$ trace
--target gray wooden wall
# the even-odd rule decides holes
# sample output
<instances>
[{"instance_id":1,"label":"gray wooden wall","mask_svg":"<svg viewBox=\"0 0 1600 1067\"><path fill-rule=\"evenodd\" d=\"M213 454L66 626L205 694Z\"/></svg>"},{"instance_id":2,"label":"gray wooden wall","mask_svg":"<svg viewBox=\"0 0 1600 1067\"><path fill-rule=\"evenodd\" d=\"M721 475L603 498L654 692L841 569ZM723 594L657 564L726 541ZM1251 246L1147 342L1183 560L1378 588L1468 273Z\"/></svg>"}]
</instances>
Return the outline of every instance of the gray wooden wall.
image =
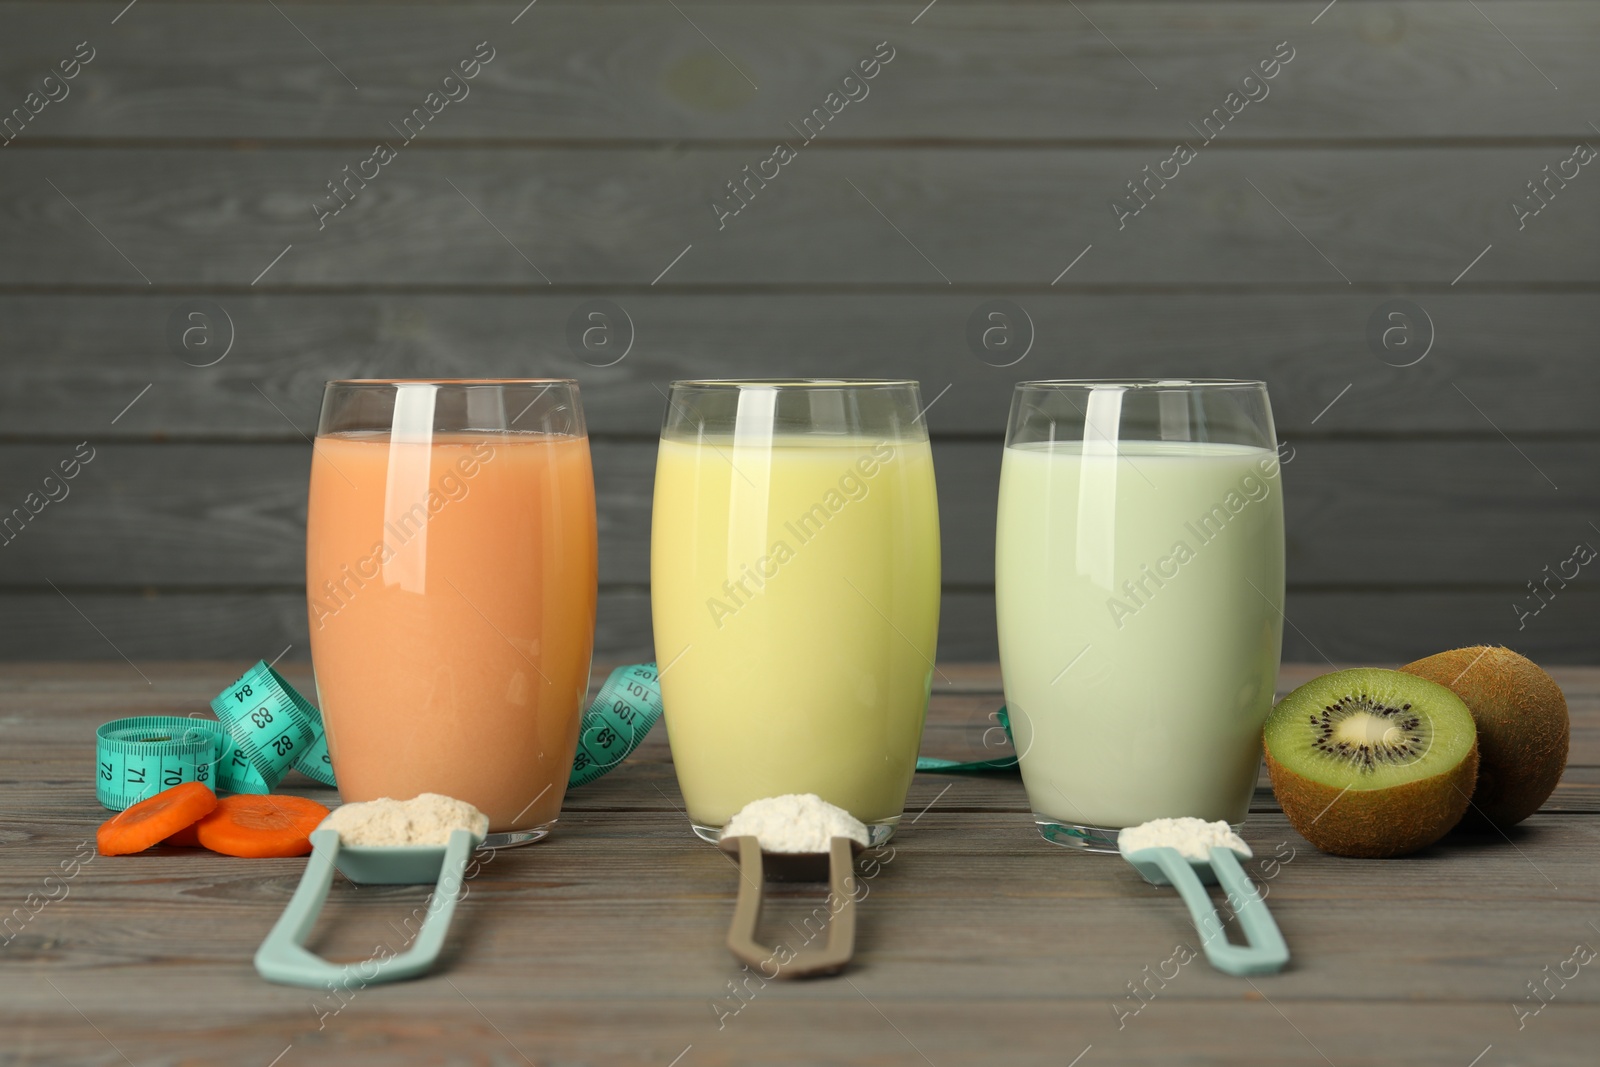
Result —
<instances>
[{"instance_id":1,"label":"gray wooden wall","mask_svg":"<svg viewBox=\"0 0 1600 1067\"><path fill-rule=\"evenodd\" d=\"M649 499L663 383L680 376L790 375L916 376L931 401L945 548L943 657L993 658L992 521L1009 387L1021 378L1162 375L1264 377L1293 460L1285 468L1290 556L1286 657L1394 662L1463 642L1502 641L1553 662L1600 662L1600 560L1558 585L1580 541L1600 548L1599 166L1566 163L1580 142L1600 143L1600 5L1584 0L1347 0L1138 2L734 3L232 3L0 3L0 113L34 100L0 155L0 515L21 504L85 440L94 458L0 549L0 657L57 658L305 657L302 538L309 446L323 380L354 375L572 375L582 381L594 442L602 532L600 653L647 656ZM723 229L709 203L760 160L885 40L895 58ZM1286 40L1295 57L1121 229L1108 203L1157 164ZM617 366L589 367L567 343L568 317L602 297L632 318L635 343ZM1013 367L968 345L968 318L988 300L1010 300L1031 319L1032 347ZM495 58L408 144L392 129L485 40ZM398 154L320 231L311 205L385 139ZM1572 175L1520 222L1511 204L1546 167ZM1369 319L1396 298L1411 302L1388 345L1369 340ZM85 41L94 54L69 82L45 79ZM210 307L210 330L174 340L189 312Z\"/></svg>"}]
</instances>

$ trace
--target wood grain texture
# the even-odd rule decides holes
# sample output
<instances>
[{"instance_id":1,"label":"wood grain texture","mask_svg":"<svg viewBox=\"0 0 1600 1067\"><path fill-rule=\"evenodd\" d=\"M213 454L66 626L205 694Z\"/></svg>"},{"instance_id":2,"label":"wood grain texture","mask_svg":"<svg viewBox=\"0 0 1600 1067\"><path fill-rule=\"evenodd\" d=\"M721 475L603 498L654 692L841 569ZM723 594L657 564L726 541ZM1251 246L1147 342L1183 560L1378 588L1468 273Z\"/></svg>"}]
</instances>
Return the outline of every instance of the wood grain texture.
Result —
<instances>
[{"instance_id":1,"label":"wood grain texture","mask_svg":"<svg viewBox=\"0 0 1600 1067\"><path fill-rule=\"evenodd\" d=\"M1486 437L1594 433L1600 368L1592 352L1600 295L1411 293L1433 323L1435 346L1415 367L1386 366L1367 345L1367 322L1394 293L1063 292L1054 291L1046 285L998 292L610 294L632 324L635 345L615 367L592 367L568 347L567 322L584 303L608 293L520 293L259 295L187 293L116 296L54 295L0 296L9 354L0 364L0 435L13 439L49 437L298 441L313 430L325 380L351 377L577 376L592 434L653 436L660 427L667 381L689 377L880 375L921 379L926 402L950 389L926 414L933 434L1001 434L1015 381L1034 378L1203 375L1265 380L1270 387L1279 435L1294 441L1307 434L1466 434ZM968 347L967 324L981 303L1001 297L1017 303L1033 325L1033 346L1014 367L989 366ZM195 329L189 351L168 341L169 320ZM223 308L223 316L186 320L203 299ZM1396 348L1388 360L1407 363L1425 350ZM1418 320L1412 343L1426 346L1426 325Z\"/></svg>"},{"instance_id":2,"label":"wood grain texture","mask_svg":"<svg viewBox=\"0 0 1600 1067\"><path fill-rule=\"evenodd\" d=\"M1483 0L1483 16L1462 4L1345 2L1316 21L1293 5L1247 2L1083 3L1084 15L1058 4L942 2L911 24L923 4L679 4L587 4L543 0L513 26L504 5L284 3L283 8L339 69L323 59L270 7L140 2L140 16L107 28L98 8L74 4L5 4L0 15L10 30L0 45L6 97L19 97L86 34L100 49L73 96L43 112L28 137L84 139L371 139L419 102L482 39L498 50L465 99L447 109L427 135L433 145L478 140L771 139L809 110L882 39L892 41L897 56L826 134L832 144L881 139L1169 139L1214 106L1283 39L1297 50L1264 101L1243 113L1239 138L1588 137L1581 114L1564 109L1542 70L1572 99L1594 98L1600 85L1586 46L1600 34L1600 16L1585 2ZM1531 65L1494 26L1537 62Z\"/></svg>"},{"instance_id":3,"label":"wood grain texture","mask_svg":"<svg viewBox=\"0 0 1600 1067\"><path fill-rule=\"evenodd\" d=\"M77 662L68 671L60 663L38 660L0 661L0 697L17 699L15 710L45 711L38 719L21 716L6 723L31 744L48 746L60 739L48 709L59 703L60 694L71 691L75 707L115 712L119 707L138 714L166 714L183 701L207 702L214 693L243 672L240 660L147 662L148 684L130 691L125 667L109 660ZM941 657L933 688L938 713L927 721L925 754L955 759L980 759L997 739L982 735L1003 686L993 661L966 661ZM1574 767L1600 767L1600 674L1592 667L1551 664L1547 668L1564 693L1575 717L1570 758ZM1278 697L1333 668L1352 664L1288 660L1282 662L1275 690ZM312 666L289 657L280 671L291 683L310 692L314 687ZM625 657L595 656L589 694L596 694L610 671L631 661ZM664 760L667 750L664 733L656 732L644 741L640 759L646 762ZM62 751L34 749L39 758L63 758Z\"/></svg>"},{"instance_id":4,"label":"wood grain texture","mask_svg":"<svg viewBox=\"0 0 1600 1067\"><path fill-rule=\"evenodd\" d=\"M1349 861L1317 854L1266 804L1245 829L1259 856L1249 864L1295 954L1289 971L1243 983L1192 962L1137 1001L1127 991L1195 937L1180 903L1112 858L1065 854L1038 839L1016 778L917 776L906 825L865 885L855 964L844 978L786 985L747 979L721 946L737 876L723 856L693 839L684 825L665 748L656 737L614 773L574 793L549 841L484 862L457 914L440 974L338 997L259 982L246 961L296 885L303 860L240 861L181 849L90 861L64 887L45 882L103 818L84 773L89 731L112 713L183 712L235 676L237 664L151 664L151 686L129 686L123 665L0 664L0 717L10 742L0 763L0 803L12 814L0 836L0 895L19 904L46 888L62 898L38 910L1 949L0 1010L10 1056L20 1063L181 1063L198 1054L234 1062L454 1062L787 1064L984 1063L1061 1066L1091 1046L1096 1063L1464 1064L1491 1045L1510 1062L1588 1065L1600 1026L1592 984L1571 980L1534 1016L1525 986L1595 939L1586 922L1598 903L1597 815L1541 811L1508 841L1453 837L1420 855L1393 861ZM313 945L335 958L357 959L403 940L396 925L426 901L421 887L360 888L337 883ZM948 665L957 696L936 695L930 709L929 754L961 756L987 725L976 702L998 683L993 665ZM1591 783L1600 758L1600 669L1557 669L1576 727L1572 771ZM796 885L772 893L767 926L773 939L798 939L820 897ZM1294 685L1320 668L1289 664L1279 687ZM1378 908L1384 936L1356 937ZM296 790L331 800L331 789Z\"/></svg>"},{"instance_id":5,"label":"wood grain texture","mask_svg":"<svg viewBox=\"0 0 1600 1067\"><path fill-rule=\"evenodd\" d=\"M340 171L371 153L352 149L220 150L50 149L16 153L0 176L0 242L30 253L0 260L0 285L23 287L249 286L290 245L294 246L259 284L271 287L523 285L648 286L693 245L667 276L669 285L1044 285L1091 243L1096 247L1072 270L1076 285L1244 285L1451 284L1491 242L1497 247L1472 268L1470 283L1600 283L1600 248L1587 239L1600 182L1573 182L1520 231L1508 203L1544 167L1570 155L1547 148L1258 149L1202 153L1121 228L1108 202L1171 150L959 148L804 152L721 228L709 201L759 155L749 150L653 149L403 151L320 230L312 207Z\"/></svg>"},{"instance_id":6,"label":"wood grain texture","mask_svg":"<svg viewBox=\"0 0 1600 1067\"><path fill-rule=\"evenodd\" d=\"M1011 380L1025 376L1204 373L1267 379L1313 494L1291 494L1291 580L1359 638L1290 639L1372 657L1513 619L1507 596L1565 551L1591 494L1597 252L1586 236L1597 193L1579 178L1519 231L1508 201L1588 127L1559 104L1594 89L1593 6L1559 0L1464 5L1349 0L1319 15L1250 2L918 6L544 3L519 14L488 5L290 3L286 9L141 1L137 17L86 3L0 5L0 92L17 99L77 40L95 40L95 62L4 151L0 204L0 319L9 329L0 375L0 439L49 446L0 455L0 502L21 500L58 442L295 442L325 378L342 374L582 374L598 438L619 438L601 489L609 604L627 604L643 585L644 443L659 422L659 384L679 374L907 373L951 394L930 413L935 434L997 435ZM224 453L129 453L142 467L92 470L78 492L0 556L0 579L23 600L57 579L130 623L154 596L165 630L135 633L134 646L187 634L167 655L303 637L289 589L298 579L298 477L290 461ZM886 37L899 52L874 85L721 231L707 201L828 89L828 73ZM457 60L460 46L488 38L499 51L480 79L321 231L309 203ZM1120 230L1106 203L1226 94L1239 72L1277 39L1295 42L1294 64ZM990 520L947 496L947 649L993 654L986 594ZM621 300L639 329L629 363L595 371L566 350L565 324L579 300ZM1405 293L1434 319L1438 350L1414 369L1382 366L1364 336L1374 306ZM1004 297L1021 303L1035 326L1035 347L1019 368L986 367L966 348L965 325L979 301ZM170 316L202 297L237 315L235 345L222 365L194 371L171 353ZM992 445L942 445L956 481L992 495ZM1585 619L1554 624L1571 599L1541 615L1541 655L1598 647ZM637 608L618 608L601 648L649 646ZM1425 632L1390 642L1387 616L1403 589L1436 597L1398 615ZM1 655L48 652L21 618ZM1477 481L1471 471L1505 434L1532 462L1501 454ZM1403 509L1403 533L1348 519ZM262 617L219 605L263 589ZM1462 601L1486 606L1448 623L1435 610Z\"/></svg>"},{"instance_id":7,"label":"wood grain texture","mask_svg":"<svg viewBox=\"0 0 1600 1067\"><path fill-rule=\"evenodd\" d=\"M1600 546L1600 529L1590 527L1592 502L1600 495L1600 441L1527 442L1516 448L1498 437L1490 441L1377 441L1318 439L1295 445L1282 469L1290 586L1325 588L1471 585L1533 600L1525 584L1568 559L1579 541ZM101 445L58 503L50 503L24 527L15 522L0 552L0 584L44 586L42 577L87 586L122 585L161 587L292 586L303 584L309 444L157 444L117 442ZM999 441L935 441L946 586L992 587L995 519L1003 447ZM603 440L592 443L600 528L601 585L647 585L655 443ZM64 445L0 445L0 485L15 486L3 518L74 448ZM1461 396L1447 389L1434 403L1461 404Z\"/></svg>"},{"instance_id":8,"label":"wood grain texture","mask_svg":"<svg viewBox=\"0 0 1600 1067\"><path fill-rule=\"evenodd\" d=\"M57 764L55 777L37 780L8 767L16 810L46 811L52 789L72 781L72 769L82 765L82 739L63 732L55 719L63 707L88 717L203 713L211 698L242 675L248 660L157 662L143 664L144 679L135 685L124 663L109 662L55 663L13 660L0 665L0 701L11 717L5 720L9 739L28 750L26 756L0 754L0 763ZM920 754L962 761L1008 757L1014 750L993 728L1004 697L995 663L941 660L934 682ZM1558 789L1542 810L1565 813L1600 813L1600 674L1593 668L1552 665L1548 670L1566 696L1572 721L1569 765ZM611 774L597 784L570 792L564 806L567 810L679 812L666 731L657 727L629 758L628 774ZM953 775L925 773L914 779L906 810L917 813L936 801L942 812L1024 811L1020 779L1016 774ZM1284 662L1274 691L1277 698L1331 669L1355 664ZM277 669L304 694L316 692L311 664L286 657ZM1278 811L1264 767L1250 810L1264 813ZM589 681L591 698L620 661L597 658ZM294 775L295 784L316 790L316 784Z\"/></svg>"},{"instance_id":9,"label":"wood grain texture","mask_svg":"<svg viewBox=\"0 0 1600 1067\"><path fill-rule=\"evenodd\" d=\"M273 657L312 693L301 577L307 432L327 377L577 374L595 435L602 540L601 657L650 658L647 545L658 384L684 376L901 375L922 379L938 450L947 586L926 755L992 757L999 683L994 658L993 495L1009 386L1018 378L1204 374L1267 379L1286 442L1290 599L1280 693L1338 662L1391 665L1453 645L1499 640L1548 664L1600 658L1600 600L1587 573L1519 629L1513 603L1600 520L1593 347L1600 279L1592 166L1520 230L1509 200L1593 133L1581 104L1600 95L1600 6L1580 0L1427 0L974 2L475 3L283 0L278 4L0 2L0 115L86 38L97 57L0 155L0 514L17 505L81 439L99 449L85 473L0 553L0 662L0 680L0 918L17 915L103 819L86 772L94 725L116 716L196 711L250 661ZM1129 992L1195 936L1178 901L1114 860L1063 854L1038 839L1018 777L916 776L904 830L861 908L857 963L843 980L748 985L722 945L737 874L686 829L663 730L615 773L571 794L554 837L486 864L458 913L440 975L341 997L261 983L247 961L295 887L303 863L177 853L95 860L0 945L0 1060L8 1064L370 1064L938 1065L1592 1065L1600 1033L1600 983L1572 979L1534 1016L1528 987L1600 935L1600 668L1553 669L1573 709L1571 765L1549 804L1508 839L1458 837L1402 862L1343 861L1311 850L1258 787L1246 833L1295 964L1249 985L1191 962L1143 1004ZM882 39L896 47L894 63L723 230L709 204ZM482 39L497 48L494 63L322 231L309 206ZM1284 39L1296 60L1123 229L1107 206ZM338 884L314 944L350 960L392 944L425 891ZM565 324L579 302L600 296L628 310L638 341L621 366L595 370L567 348ZM1424 307L1438 343L1417 367L1385 367L1366 341L1368 316L1394 296ZM1036 341L1019 366L987 367L966 347L966 321L982 300L1020 303ZM208 370L179 363L168 324L200 298L233 316L234 347ZM766 928L787 938L820 900L801 886L774 893Z\"/></svg>"},{"instance_id":10,"label":"wood grain texture","mask_svg":"<svg viewBox=\"0 0 1600 1067\"><path fill-rule=\"evenodd\" d=\"M1249 1063L1327 1067L1319 1045L1352 1067L1380 1067L1400 1057L1420 1067L1459 1067L1490 1044L1534 1049L1542 1066L1585 1067L1592 1063L1593 1007L1581 1001L1547 1006L1531 1039L1514 1044L1517 1033L1498 1019L1514 1018L1507 1002L1371 1002L1286 1004L1271 985L1271 1004L1235 995L1195 1004L1173 999L1159 1017L1151 1007L1146 1026L1119 1031L1107 997L1072 1000L1039 994L1018 1002L948 997L931 1002L895 997L892 988L857 981L860 993L836 982L820 993L796 986L767 987L764 1023L759 1000L719 1032L710 1005L686 990L674 998L626 1000L563 996L558 979L547 974L532 980L508 972L513 992L464 984L448 1008L431 987L370 990L319 1031L313 1003L279 990L259 994L272 1011L214 1022L188 1017L158 1027L148 1016L105 1001L89 1005L111 1011L123 1043L149 1063L166 1063L178 1037L230 1062L265 1063L287 1047L312 1064L393 1064L475 1054L481 1064L649 1064L732 1067L758 1062L793 1067L864 1067L892 1063L973 1062L1009 1067L1059 1067L1091 1045L1101 1062L1153 1065L1167 1063L1218 1065ZM14 1013L22 1049L31 1059L54 1063L110 1063L115 1054L58 996L57 1004ZM173 996L200 1002L222 982L222 969L200 969L172 990ZM1295 1034L1308 1015L1317 1019L1314 1044ZM1173 950L1164 944L1149 959L1156 966ZM721 989L733 972L713 978L714 990ZM81 988L62 981L77 1001ZM626 1026L616 1020L625 1006Z\"/></svg>"},{"instance_id":11,"label":"wood grain texture","mask_svg":"<svg viewBox=\"0 0 1600 1067\"><path fill-rule=\"evenodd\" d=\"M0 592L0 648L6 659L98 660L124 653L139 665L181 653L243 660L270 659L287 647L286 660L309 657L304 594L300 591L72 591L69 599L47 589L41 592ZM1283 655L1294 659L1396 665L1446 649L1481 643L1504 643L1544 664L1585 663L1594 660L1600 600L1592 591L1573 589L1521 629L1507 592L1332 592L1291 590L1287 597ZM998 656L993 595L986 592L945 592L941 600L939 654L968 659ZM653 658L648 595L641 591L608 591L599 596L596 654L643 661Z\"/></svg>"},{"instance_id":12,"label":"wood grain texture","mask_svg":"<svg viewBox=\"0 0 1600 1067\"><path fill-rule=\"evenodd\" d=\"M580 375L597 440L605 595L599 647L619 653L649 649L644 590L650 450L665 381L681 376L892 374L922 378L931 409L945 481L946 652L994 655L988 504L1010 383L1024 377L1229 375L1270 381L1280 433L1297 452L1290 479L1291 653L1377 659L1497 634L1545 657L1596 660L1600 621L1581 585L1518 631L1512 602L1596 520L1593 338L1600 256L1592 239L1596 183L1578 177L1520 229L1509 201L1592 132L1570 102L1600 89L1589 51L1600 13L1580 0L1485 0L1476 6L1420 0L1347 0L1319 13L1253 1L897 4L566 2L519 5L289 2L269 5L0 3L0 99L18 103L79 40L92 40L96 59L6 147L0 178L0 396L0 510L20 504L61 448L89 438L105 453L66 500L0 553L0 656L106 654L103 639L46 583L58 582L137 655L252 654L305 639L297 597L305 463L292 455L328 377L359 375ZM894 62L723 229L709 205L880 39L894 42ZM467 99L452 104L320 230L310 207L343 166L357 163L481 39L497 50ZM1136 216L1118 225L1107 202L1159 160L1281 39L1293 42L1295 61ZM568 348L566 325L579 302L601 296L623 305L638 335L624 364L596 370ZM1010 369L987 366L967 347L966 326L980 302L1017 302L1033 326L1028 358ZM1417 367L1385 367L1366 336L1378 305L1402 296L1423 306L1433 346ZM233 316L227 359L203 370L179 362L172 323L201 298Z\"/></svg>"}]
</instances>

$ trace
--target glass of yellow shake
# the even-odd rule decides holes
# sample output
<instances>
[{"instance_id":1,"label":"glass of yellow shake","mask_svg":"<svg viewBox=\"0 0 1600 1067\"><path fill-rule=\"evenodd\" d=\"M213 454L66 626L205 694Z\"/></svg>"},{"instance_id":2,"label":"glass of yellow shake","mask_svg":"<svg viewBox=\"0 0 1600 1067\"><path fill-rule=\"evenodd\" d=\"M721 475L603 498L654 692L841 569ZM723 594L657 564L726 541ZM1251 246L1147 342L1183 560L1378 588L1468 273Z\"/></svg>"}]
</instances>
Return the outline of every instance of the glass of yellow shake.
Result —
<instances>
[{"instance_id":1,"label":"glass of yellow shake","mask_svg":"<svg viewBox=\"0 0 1600 1067\"><path fill-rule=\"evenodd\" d=\"M652 535L652 609L665 718L680 787L696 834L713 842L728 819L751 800L792 793L814 793L869 825L874 845L889 838L900 818L915 766L933 670L939 614L940 550L933 465L917 382L846 380L679 381L671 387L656 471Z\"/></svg>"},{"instance_id":2,"label":"glass of yellow shake","mask_svg":"<svg viewBox=\"0 0 1600 1067\"><path fill-rule=\"evenodd\" d=\"M1256 380L1029 381L1016 386L1002 466L997 533L996 584L999 647L1010 722L1035 820L1048 840L1093 851L1116 851L1118 830L1158 818L1193 817L1242 825L1259 772L1262 726L1272 704L1280 653L1284 589L1283 499L1273 422L1266 387Z\"/></svg>"}]
</instances>

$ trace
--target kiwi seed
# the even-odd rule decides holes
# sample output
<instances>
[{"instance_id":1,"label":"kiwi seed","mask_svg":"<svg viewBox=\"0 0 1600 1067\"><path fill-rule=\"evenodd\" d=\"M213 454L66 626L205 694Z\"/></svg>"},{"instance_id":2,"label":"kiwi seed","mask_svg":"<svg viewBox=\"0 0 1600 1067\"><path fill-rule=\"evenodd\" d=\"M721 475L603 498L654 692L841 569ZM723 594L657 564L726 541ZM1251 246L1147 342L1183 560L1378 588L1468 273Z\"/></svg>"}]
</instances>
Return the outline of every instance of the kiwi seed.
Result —
<instances>
[{"instance_id":1,"label":"kiwi seed","mask_svg":"<svg viewBox=\"0 0 1600 1067\"><path fill-rule=\"evenodd\" d=\"M1359 768L1372 769L1381 764L1411 762L1426 751L1431 733L1421 716L1412 712L1412 703L1406 702L1397 707L1364 696L1346 695L1308 718L1314 732L1313 747L1332 758L1344 760Z\"/></svg>"}]
</instances>

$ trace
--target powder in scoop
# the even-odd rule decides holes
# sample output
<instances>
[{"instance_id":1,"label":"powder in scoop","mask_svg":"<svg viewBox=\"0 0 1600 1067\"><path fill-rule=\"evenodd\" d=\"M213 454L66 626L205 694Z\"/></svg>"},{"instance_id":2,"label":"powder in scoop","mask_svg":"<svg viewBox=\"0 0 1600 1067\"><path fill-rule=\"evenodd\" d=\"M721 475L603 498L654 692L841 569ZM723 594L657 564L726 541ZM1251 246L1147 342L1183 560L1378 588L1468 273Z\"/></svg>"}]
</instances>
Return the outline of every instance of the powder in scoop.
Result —
<instances>
[{"instance_id":1,"label":"powder in scoop","mask_svg":"<svg viewBox=\"0 0 1600 1067\"><path fill-rule=\"evenodd\" d=\"M1231 828L1226 821L1209 822L1196 818L1164 818L1149 821L1139 825L1121 830L1118 839L1119 849L1125 853L1147 848L1164 846L1174 848L1187 859L1203 861L1209 859L1209 847L1216 846L1231 849L1242 857L1249 858L1252 853L1249 847Z\"/></svg>"},{"instance_id":2,"label":"powder in scoop","mask_svg":"<svg viewBox=\"0 0 1600 1067\"><path fill-rule=\"evenodd\" d=\"M346 804L334 810L319 827L337 830L343 845L367 847L446 845L453 829L465 829L481 837L487 832L488 818L469 803L439 794L425 793L410 800L398 801L389 798Z\"/></svg>"},{"instance_id":3,"label":"powder in scoop","mask_svg":"<svg viewBox=\"0 0 1600 1067\"><path fill-rule=\"evenodd\" d=\"M730 819L721 832L721 838L755 836L764 851L776 853L825 853L830 851L831 839L836 836L850 838L865 846L870 843L866 826L843 809L826 802L814 794L789 794L750 802Z\"/></svg>"}]
</instances>

